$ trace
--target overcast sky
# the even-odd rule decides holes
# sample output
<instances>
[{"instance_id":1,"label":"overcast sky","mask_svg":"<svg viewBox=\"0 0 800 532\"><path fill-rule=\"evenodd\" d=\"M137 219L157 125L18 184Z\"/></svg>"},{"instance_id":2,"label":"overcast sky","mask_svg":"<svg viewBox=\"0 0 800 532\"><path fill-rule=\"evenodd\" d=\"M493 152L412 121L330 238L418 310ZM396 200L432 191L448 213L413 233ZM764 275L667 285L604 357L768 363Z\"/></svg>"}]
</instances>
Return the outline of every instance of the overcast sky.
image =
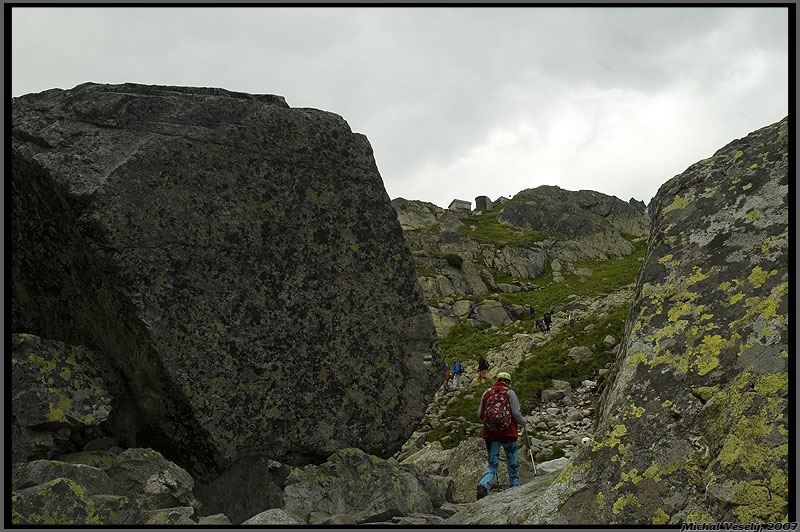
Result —
<instances>
[{"instance_id":1,"label":"overcast sky","mask_svg":"<svg viewBox=\"0 0 800 532\"><path fill-rule=\"evenodd\" d=\"M648 202L663 183L731 141L788 115L788 8L698 7L470 8L202 8L12 8L11 79L13 96L55 88L71 88L83 82L207 86L251 93L283 95L290 106L324 109L341 115L353 129L368 136L389 197L427 200L445 208L454 197L471 201L480 194L494 199L547 183L571 190L592 189L627 200L632 197Z\"/></svg>"}]
</instances>

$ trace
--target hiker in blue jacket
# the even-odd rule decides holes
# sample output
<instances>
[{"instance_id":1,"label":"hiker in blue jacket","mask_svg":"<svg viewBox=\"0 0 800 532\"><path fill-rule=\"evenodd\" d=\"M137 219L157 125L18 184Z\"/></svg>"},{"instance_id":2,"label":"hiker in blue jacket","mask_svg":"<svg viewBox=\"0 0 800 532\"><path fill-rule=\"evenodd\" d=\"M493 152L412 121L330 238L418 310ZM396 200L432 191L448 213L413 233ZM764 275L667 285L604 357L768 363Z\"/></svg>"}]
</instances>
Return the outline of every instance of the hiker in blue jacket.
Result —
<instances>
[{"instance_id":1,"label":"hiker in blue jacket","mask_svg":"<svg viewBox=\"0 0 800 532\"><path fill-rule=\"evenodd\" d=\"M460 384L461 377L463 370L461 363L457 360L454 364L453 373L454 377L453 384L454 389L459 388Z\"/></svg>"}]
</instances>

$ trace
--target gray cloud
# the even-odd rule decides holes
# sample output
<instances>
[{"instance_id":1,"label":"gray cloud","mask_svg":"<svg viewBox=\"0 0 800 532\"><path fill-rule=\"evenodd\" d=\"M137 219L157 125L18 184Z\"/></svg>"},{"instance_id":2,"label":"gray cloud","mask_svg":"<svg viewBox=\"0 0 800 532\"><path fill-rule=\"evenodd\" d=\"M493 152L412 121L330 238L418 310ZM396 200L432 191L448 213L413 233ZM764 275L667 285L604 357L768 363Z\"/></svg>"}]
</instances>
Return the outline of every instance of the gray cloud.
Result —
<instances>
[{"instance_id":1,"label":"gray cloud","mask_svg":"<svg viewBox=\"0 0 800 532\"><path fill-rule=\"evenodd\" d=\"M426 200L445 206L454 197L509 195L538 184L594 189L626 199L631 196L647 201L665 181L732 140L788 114L788 10L777 8L222 8L12 8L12 94L17 95L56 87L69 88L85 81L215 86L237 91L282 94L291 106L320 108L343 115L353 129L369 136L389 195Z\"/></svg>"}]
</instances>

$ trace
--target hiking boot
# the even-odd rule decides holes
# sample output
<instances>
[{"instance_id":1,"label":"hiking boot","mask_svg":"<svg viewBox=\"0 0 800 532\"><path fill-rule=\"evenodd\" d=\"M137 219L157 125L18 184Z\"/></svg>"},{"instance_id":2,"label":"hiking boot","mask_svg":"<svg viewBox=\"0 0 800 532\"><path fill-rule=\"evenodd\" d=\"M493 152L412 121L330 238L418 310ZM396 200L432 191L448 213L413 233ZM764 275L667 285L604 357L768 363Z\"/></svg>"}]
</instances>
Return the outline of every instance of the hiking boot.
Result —
<instances>
[{"instance_id":1,"label":"hiking boot","mask_svg":"<svg viewBox=\"0 0 800 532\"><path fill-rule=\"evenodd\" d=\"M477 499L479 500L487 495L487 490L484 485L480 484L479 484L477 488Z\"/></svg>"}]
</instances>

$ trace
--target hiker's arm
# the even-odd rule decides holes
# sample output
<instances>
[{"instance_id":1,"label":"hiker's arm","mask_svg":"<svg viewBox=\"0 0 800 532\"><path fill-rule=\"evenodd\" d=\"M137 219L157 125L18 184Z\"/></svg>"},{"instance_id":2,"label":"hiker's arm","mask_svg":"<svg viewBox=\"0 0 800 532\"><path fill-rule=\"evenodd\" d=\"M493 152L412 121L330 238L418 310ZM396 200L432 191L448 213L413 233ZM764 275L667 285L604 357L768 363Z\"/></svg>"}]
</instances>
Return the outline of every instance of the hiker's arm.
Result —
<instances>
[{"instance_id":1,"label":"hiker's arm","mask_svg":"<svg viewBox=\"0 0 800 532\"><path fill-rule=\"evenodd\" d=\"M518 398L516 394L513 390L509 390L509 402L514 419L516 420L519 426L525 426L529 421L522 415L520 405Z\"/></svg>"},{"instance_id":2,"label":"hiker's arm","mask_svg":"<svg viewBox=\"0 0 800 532\"><path fill-rule=\"evenodd\" d=\"M482 413L482 409L484 401L485 396L487 392L484 392L484 393L479 404L478 411L478 417L479 419L483 419Z\"/></svg>"}]
</instances>

